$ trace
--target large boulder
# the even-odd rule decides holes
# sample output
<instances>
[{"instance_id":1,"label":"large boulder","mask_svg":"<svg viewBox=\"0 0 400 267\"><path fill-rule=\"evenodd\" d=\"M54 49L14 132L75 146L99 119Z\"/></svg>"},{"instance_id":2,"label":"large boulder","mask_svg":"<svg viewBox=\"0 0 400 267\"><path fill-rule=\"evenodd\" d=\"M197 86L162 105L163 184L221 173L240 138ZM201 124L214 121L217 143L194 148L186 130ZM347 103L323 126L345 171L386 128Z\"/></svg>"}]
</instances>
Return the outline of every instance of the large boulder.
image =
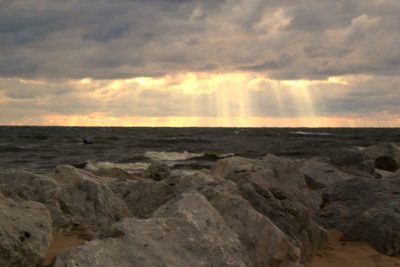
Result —
<instances>
[{"instance_id":1,"label":"large boulder","mask_svg":"<svg viewBox=\"0 0 400 267\"><path fill-rule=\"evenodd\" d=\"M393 172L400 168L400 147L393 143L383 143L375 145L366 148L363 152L367 156L375 161L375 167L379 169Z\"/></svg>"},{"instance_id":2,"label":"large boulder","mask_svg":"<svg viewBox=\"0 0 400 267\"><path fill-rule=\"evenodd\" d=\"M104 177L98 177L82 170L69 166L59 166L51 176L57 182L59 187L56 202L49 206L53 214L54 223L57 227L64 228L68 228L72 227L88 231L99 232L108 230L111 224L131 215L128 208L123 200L116 195L108 186Z\"/></svg>"},{"instance_id":3,"label":"large boulder","mask_svg":"<svg viewBox=\"0 0 400 267\"><path fill-rule=\"evenodd\" d=\"M348 180L354 177L325 162L316 160L306 160L301 168L301 172L303 173L305 180L309 188L316 190L323 189L341 181Z\"/></svg>"},{"instance_id":4,"label":"large boulder","mask_svg":"<svg viewBox=\"0 0 400 267\"><path fill-rule=\"evenodd\" d=\"M238 235L241 242L242 243L251 262L250 266L259 267L263 266L278 267L287 267L298 266L300 261L300 251L280 229L267 217L257 211L253 207L248 201L241 197L239 192L235 184L229 181L214 182L200 188L199 189L219 212L225 221Z\"/></svg>"},{"instance_id":5,"label":"large boulder","mask_svg":"<svg viewBox=\"0 0 400 267\"><path fill-rule=\"evenodd\" d=\"M141 179L137 180L128 180L124 181L116 180L108 184L109 188L125 202L130 211L133 216L140 218L147 218L151 217L154 211L162 205L172 199L175 195L173 187L162 181L158 182L150 179Z\"/></svg>"},{"instance_id":6,"label":"large boulder","mask_svg":"<svg viewBox=\"0 0 400 267\"><path fill-rule=\"evenodd\" d=\"M374 174L375 165L373 160L372 160L363 152L363 148L356 147L354 148L344 149L340 149L330 156L330 163L338 166L345 171L357 176L365 176L365 174Z\"/></svg>"},{"instance_id":7,"label":"large boulder","mask_svg":"<svg viewBox=\"0 0 400 267\"><path fill-rule=\"evenodd\" d=\"M304 175L301 170L302 162L285 158L277 157L271 154L269 154L261 160L240 158L241 157L235 157L219 160L215 165L213 169L213 174L222 178L231 180L238 184L245 182L253 183L267 190L271 188L279 188L295 197L299 201L312 210L313 212L318 210L320 204L314 192L307 185Z\"/></svg>"},{"instance_id":8,"label":"large boulder","mask_svg":"<svg viewBox=\"0 0 400 267\"><path fill-rule=\"evenodd\" d=\"M378 181L359 178L356 178L338 183L324 191L322 195L322 203L318 215L318 219L320 223L327 228L338 228L342 231L342 226L349 221L354 221L359 215L363 211L368 209L374 205L380 197L380 193L382 189Z\"/></svg>"},{"instance_id":9,"label":"large boulder","mask_svg":"<svg viewBox=\"0 0 400 267\"><path fill-rule=\"evenodd\" d=\"M323 204L319 213L319 220L325 226L331 228L337 228L343 232L345 240L367 241L379 251L388 255L395 256L400 255L400 240L399 236L400 224L400 180L395 178L391 179L385 179L373 180L357 178L339 183L325 192L323 195Z\"/></svg>"},{"instance_id":10,"label":"large boulder","mask_svg":"<svg viewBox=\"0 0 400 267\"><path fill-rule=\"evenodd\" d=\"M382 205L368 209L362 212L352 221L346 222L343 227L343 240L358 241L365 241L371 244L374 248L383 253L390 256L400 256L400 213L399 208L400 201L395 202L387 202Z\"/></svg>"},{"instance_id":11,"label":"large boulder","mask_svg":"<svg viewBox=\"0 0 400 267\"><path fill-rule=\"evenodd\" d=\"M43 204L35 202L26 202L18 203L13 200L5 198L1 193L0 195L0 266L7 267L21 267L30 266L34 267L40 265L45 257L52 240L52 230L50 213Z\"/></svg>"},{"instance_id":12,"label":"large boulder","mask_svg":"<svg viewBox=\"0 0 400 267\"><path fill-rule=\"evenodd\" d=\"M11 198L15 200L20 201L28 200L35 201L51 205L56 200L58 193L58 189L57 182L49 177L44 175L38 175L31 172L21 170L11 169L4 169L0 171L0 192L7 197Z\"/></svg>"},{"instance_id":13,"label":"large boulder","mask_svg":"<svg viewBox=\"0 0 400 267\"><path fill-rule=\"evenodd\" d=\"M114 180L110 178L96 176L86 171L75 168L71 166L60 166L53 172L48 175L37 175L29 172L17 170L4 170L0 171L0 191L6 196L18 201L22 201L27 200L41 202L50 210L54 227L69 230L74 229L89 233L94 233L109 229L110 224L131 215L126 205L106 184Z\"/></svg>"},{"instance_id":14,"label":"large boulder","mask_svg":"<svg viewBox=\"0 0 400 267\"><path fill-rule=\"evenodd\" d=\"M270 190L262 188L256 184L244 183L239 186L242 196L249 201L256 210L267 217L286 234L295 245L300 248L302 263L311 260L313 256L327 246L327 233L320 225L315 222L307 208L291 196L280 189L272 188Z\"/></svg>"},{"instance_id":15,"label":"large boulder","mask_svg":"<svg viewBox=\"0 0 400 267\"><path fill-rule=\"evenodd\" d=\"M103 267L114 266L124 267L143 266L248 266L248 259L235 233L228 227L215 209L209 204L205 198L196 193L190 193L168 202L155 213L156 217L142 220L131 218L123 220L115 226L115 237L88 242L84 245L63 253L57 257L54 267L81 266Z\"/></svg>"},{"instance_id":16,"label":"large boulder","mask_svg":"<svg viewBox=\"0 0 400 267\"><path fill-rule=\"evenodd\" d=\"M207 244L205 244L206 249L209 250L210 257L222 262L216 266L232 265L241 266L242 264L247 265L249 261L236 233L227 225L221 215L207 200L204 196L196 192L190 192L188 193L184 193L162 206L154 212L154 217L173 217L182 218L186 221L192 223L201 234L200 239ZM218 255L222 255L222 259L218 259Z\"/></svg>"},{"instance_id":17,"label":"large boulder","mask_svg":"<svg viewBox=\"0 0 400 267\"><path fill-rule=\"evenodd\" d=\"M250 260L250 266L262 266L281 267L298 266L300 259L300 251L278 227L268 218L254 209L250 203L241 196L236 184L232 181L223 179L212 175L207 171L181 171L173 171L173 173L165 182L172 186L176 193L195 190L203 194L221 215L227 225L233 229L237 234Z\"/></svg>"}]
</instances>

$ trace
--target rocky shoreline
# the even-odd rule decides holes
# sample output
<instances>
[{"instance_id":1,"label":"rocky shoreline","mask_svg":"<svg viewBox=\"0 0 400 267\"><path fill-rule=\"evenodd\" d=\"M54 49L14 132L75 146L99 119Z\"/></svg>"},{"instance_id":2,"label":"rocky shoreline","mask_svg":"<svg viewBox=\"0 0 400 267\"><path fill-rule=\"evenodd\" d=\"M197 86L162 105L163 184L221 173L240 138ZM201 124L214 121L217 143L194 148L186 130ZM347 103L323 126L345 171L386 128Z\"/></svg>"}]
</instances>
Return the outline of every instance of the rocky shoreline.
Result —
<instances>
[{"instance_id":1,"label":"rocky shoreline","mask_svg":"<svg viewBox=\"0 0 400 267\"><path fill-rule=\"evenodd\" d=\"M8 169L0 170L0 266L52 266L56 267L89 266L97 267L105 266L249 266L292 267L309 262L327 246L328 238L326 229L335 228L343 233L343 240L367 242L380 252L389 256L400 256L400 147L393 143L383 143L365 148L354 147L340 150L330 157L318 157L310 159L291 159L268 154L258 159L251 159L229 155L215 162L210 169L190 170L172 167L157 158L149 166L138 163L121 164L90 162L78 167L63 165L46 174L37 174L27 171ZM49 263L44 261L52 243L53 233L73 234L85 241L60 253Z\"/></svg>"}]
</instances>

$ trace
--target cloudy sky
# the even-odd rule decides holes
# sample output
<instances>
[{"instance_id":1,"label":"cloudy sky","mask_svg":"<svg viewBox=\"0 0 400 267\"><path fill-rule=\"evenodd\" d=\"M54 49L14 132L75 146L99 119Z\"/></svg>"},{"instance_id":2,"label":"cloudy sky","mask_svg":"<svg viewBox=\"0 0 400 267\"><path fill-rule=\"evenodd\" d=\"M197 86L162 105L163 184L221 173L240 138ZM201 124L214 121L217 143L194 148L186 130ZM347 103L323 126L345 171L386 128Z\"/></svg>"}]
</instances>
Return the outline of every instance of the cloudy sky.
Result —
<instances>
[{"instance_id":1,"label":"cloudy sky","mask_svg":"<svg viewBox=\"0 0 400 267\"><path fill-rule=\"evenodd\" d=\"M199 0L0 0L0 125L68 125L185 126L400 126L400 0L394 0Z\"/></svg>"}]
</instances>

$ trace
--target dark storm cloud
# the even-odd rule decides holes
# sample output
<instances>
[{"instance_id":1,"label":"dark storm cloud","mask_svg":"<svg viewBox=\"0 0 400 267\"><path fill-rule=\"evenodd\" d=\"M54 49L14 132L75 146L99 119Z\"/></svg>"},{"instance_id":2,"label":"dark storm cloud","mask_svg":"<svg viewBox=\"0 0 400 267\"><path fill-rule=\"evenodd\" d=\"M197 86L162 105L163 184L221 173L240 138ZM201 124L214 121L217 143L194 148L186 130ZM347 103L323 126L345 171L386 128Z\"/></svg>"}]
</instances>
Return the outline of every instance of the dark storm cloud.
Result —
<instances>
[{"instance_id":1,"label":"dark storm cloud","mask_svg":"<svg viewBox=\"0 0 400 267\"><path fill-rule=\"evenodd\" d=\"M368 1L345 0L331 1L308 0L304 1L287 0L283 1L233 0L220 1L178 0L160 1L129 0L107 1L103 0L71 1L43 0L33 1L23 0L0 3L0 49L4 51L0 65L0 77L78 78L89 77L100 79L129 77L191 71L228 70L243 69L265 73L276 79L321 79L335 75L360 74L399 75L400 49L398 45L400 37L400 5L398 0Z\"/></svg>"},{"instance_id":2,"label":"dark storm cloud","mask_svg":"<svg viewBox=\"0 0 400 267\"><path fill-rule=\"evenodd\" d=\"M260 71L264 70L268 70L281 69L286 67L289 66L292 61L293 60L286 55L283 55L278 58L274 60L268 60L265 62L259 65L250 66L242 68L245 70Z\"/></svg>"},{"instance_id":3,"label":"dark storm cloud","mask_svg":"<svg viewBox=\"0 0 400 267\"><path fill-rule=\"evenodd\" d=\"M293 16L288 29L302 30L307 32L312 31L321 31L329 29L344 28L350 25L353 18L363 14L358 1L341 0L337 1L322 1L305 0L299 1L292 12Z\"/></svg>"}]
</instances>

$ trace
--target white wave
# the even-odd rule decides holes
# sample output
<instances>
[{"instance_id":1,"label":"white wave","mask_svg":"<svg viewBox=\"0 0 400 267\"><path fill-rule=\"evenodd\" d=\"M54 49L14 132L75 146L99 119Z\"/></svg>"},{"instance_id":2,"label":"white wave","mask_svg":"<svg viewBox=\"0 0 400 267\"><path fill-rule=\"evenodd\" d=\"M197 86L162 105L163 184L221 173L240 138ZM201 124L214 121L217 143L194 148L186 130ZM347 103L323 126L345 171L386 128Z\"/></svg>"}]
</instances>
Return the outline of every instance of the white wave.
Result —
<instances>
[{"instance_id":1,"label":"white wave","mask_svg":"<svg viewBox=\"0 0 400 267\"><path fill-rule=\"evenodd\" d=\"M135 163L120 163L102 162L88 161L87 165L84 167L89 170L96 171L103 169L109 169L118 168L130 173L134 173L141 172L147 170L150 165L150 163L139 163L141 162Z\"/></svg>"},{"instance_id":2,"label":"white wave","mask_svg":"<svg viewBox=\"0 0 400 267\"><path fill-rule=\"evenodd\" d=\"M334 135L330 133L320 132L311 132L297 131L294 131L290 132L290 134L299 135L313 135L328 136L332 136Z\"/></svg>"},{"instance_id":3,"label":"white wave","mask_svg":"<svg viewBox=\"0 0 400 267\"><path fill-rule=\"evenodd\" d=\"M233 153L223 153L221 154L216 154L217 157L222 158L234 157L236 155Z\"/></svg>"},{"instance_id":4,"label":"white wave","mask_svg":"<svg viewBox=\"0 0 400 267\"><path fill-rule=\"evenodd\" d=\"M185 160L198 157L204 156L204 153L191 153L186 151L182 152L178 152L152 151L148 151L144 153L144 156L153 160L158 161L178 161Z\"/></svg>"}]
</instances>

